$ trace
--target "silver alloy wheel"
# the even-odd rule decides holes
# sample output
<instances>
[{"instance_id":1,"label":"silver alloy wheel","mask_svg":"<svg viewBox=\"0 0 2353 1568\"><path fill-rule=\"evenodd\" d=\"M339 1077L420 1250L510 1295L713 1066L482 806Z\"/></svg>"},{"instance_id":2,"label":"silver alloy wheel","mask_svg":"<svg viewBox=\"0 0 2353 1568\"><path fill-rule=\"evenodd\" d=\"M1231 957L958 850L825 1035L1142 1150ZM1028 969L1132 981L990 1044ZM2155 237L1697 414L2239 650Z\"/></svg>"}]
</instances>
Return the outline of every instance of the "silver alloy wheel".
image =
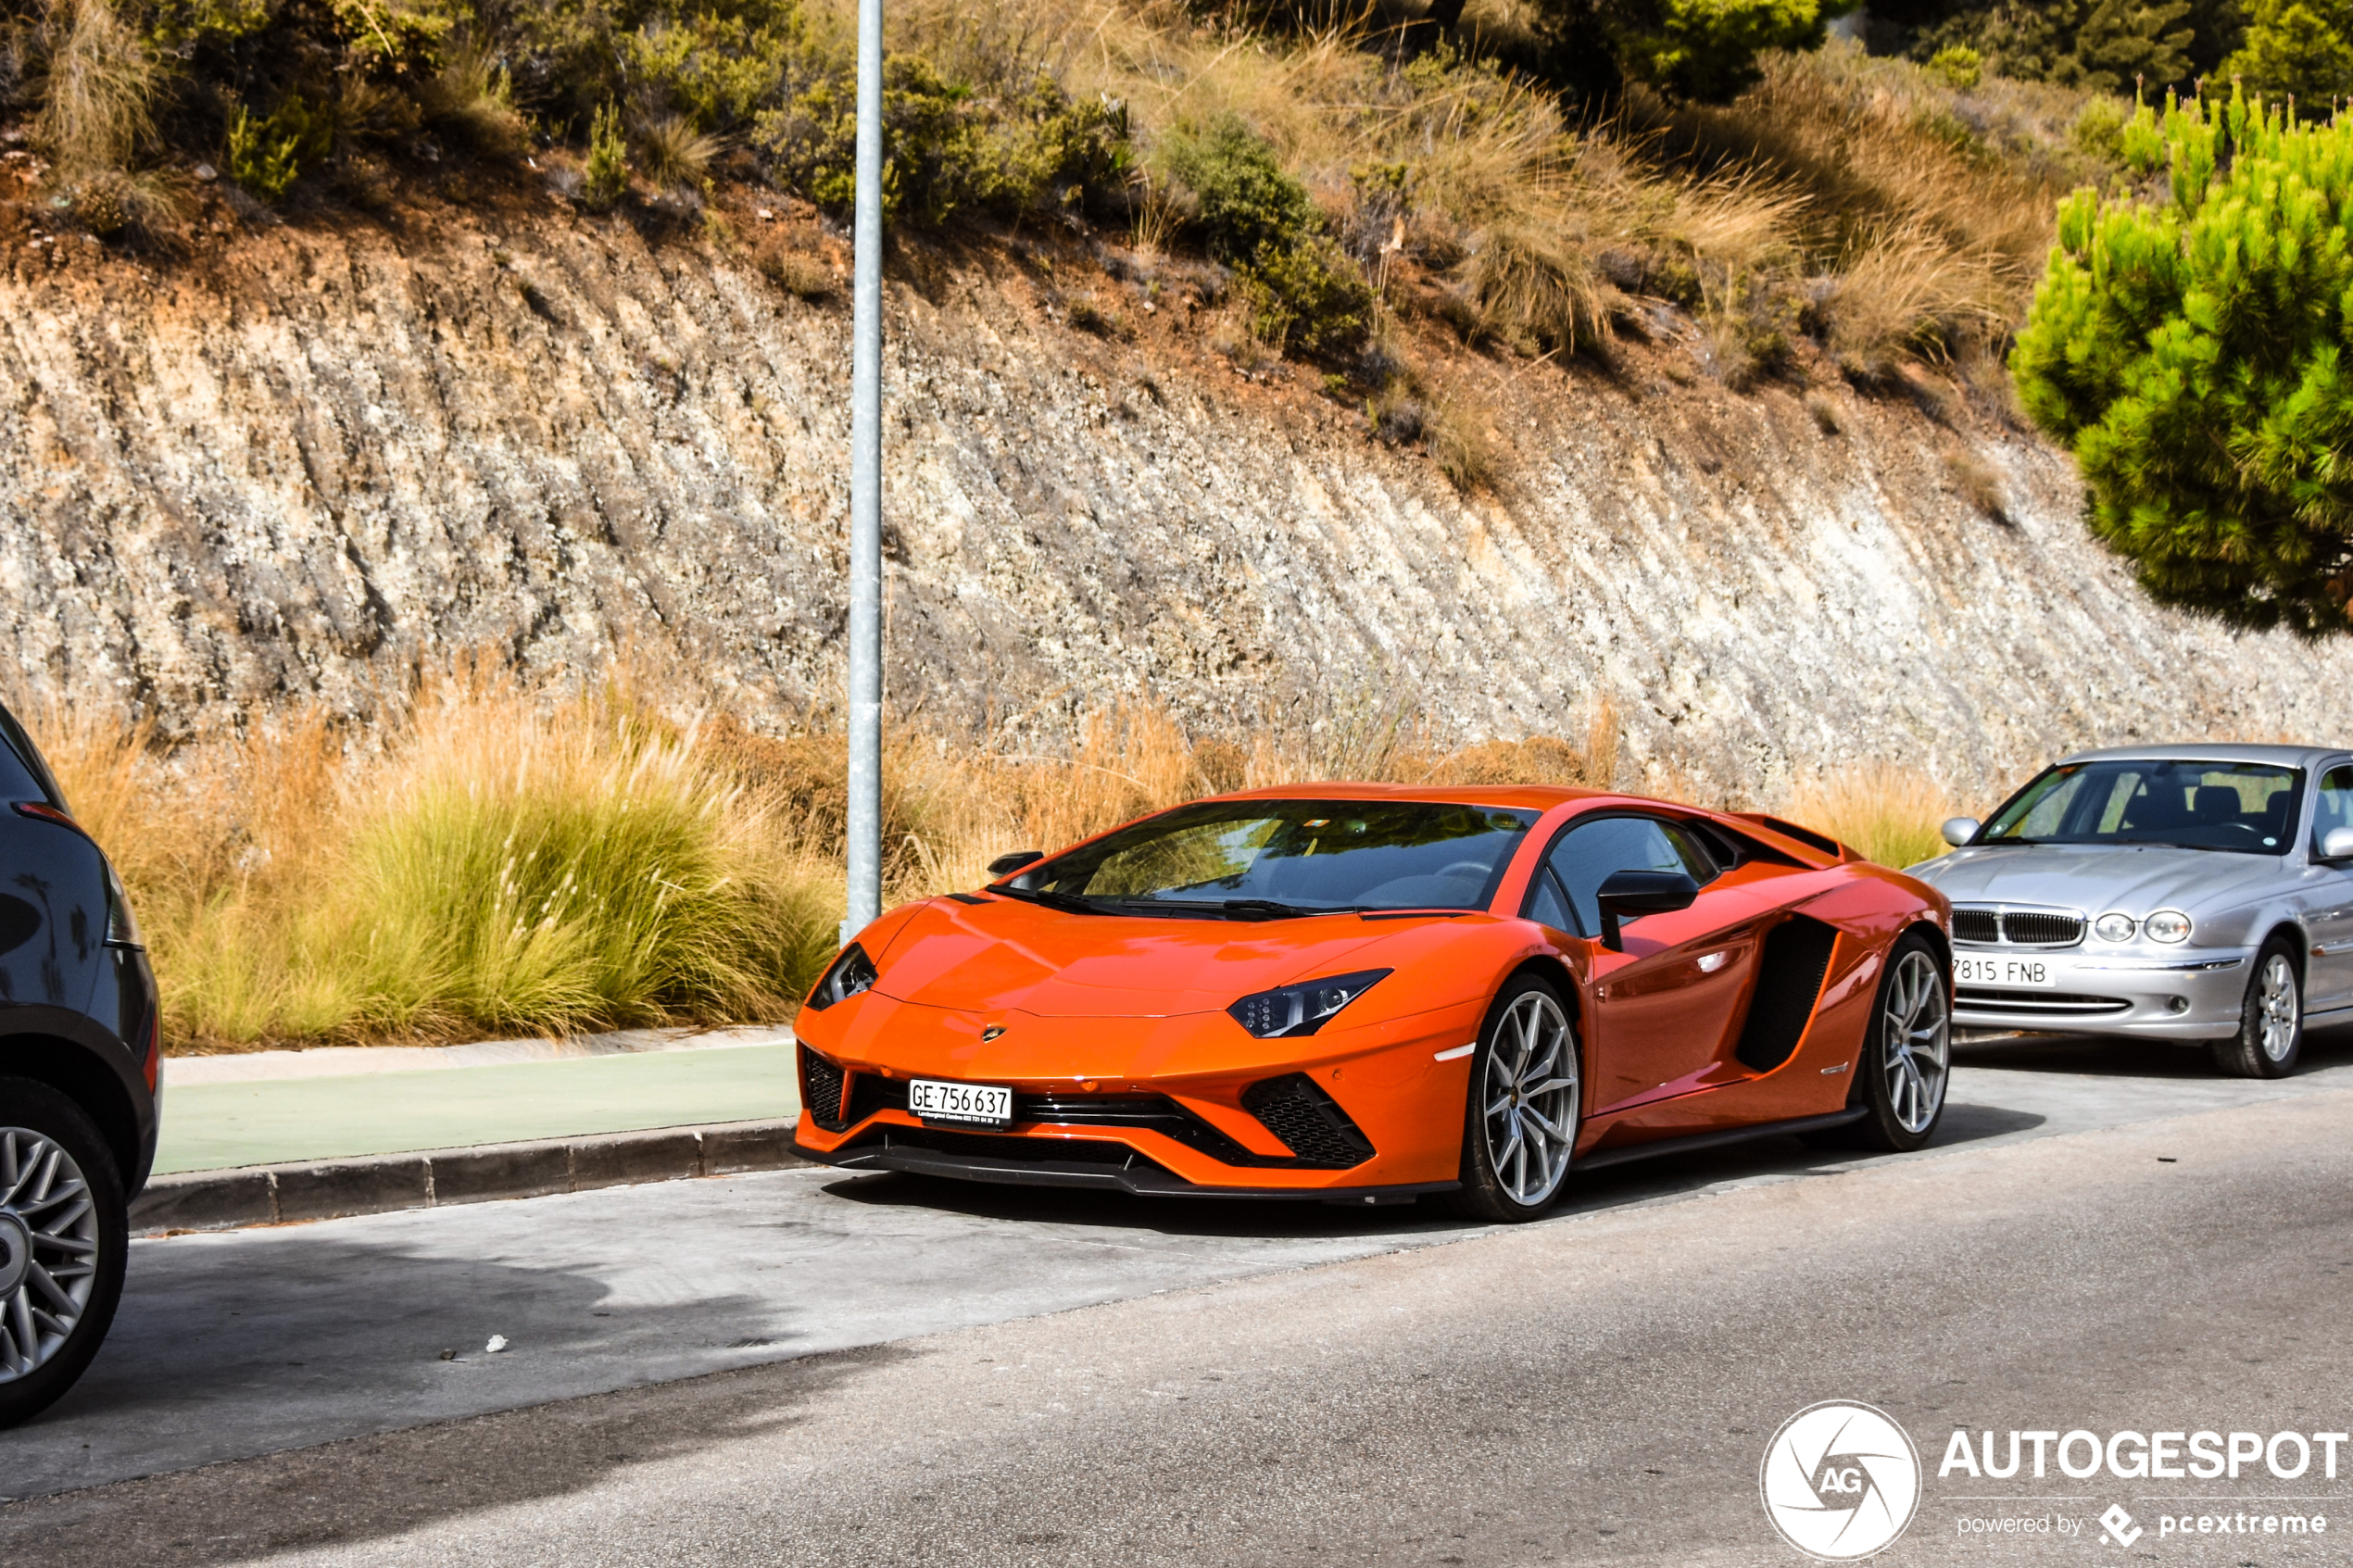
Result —
<instances>
[{"instance_id":1,"label":"silver alloy wheel","mask_svg":"<svg viewBox=\"0 0 2353 1568\"><path fill-rule=\"evenodd\" d=\"M1482 1127L1491 1168L1506 1194L1517 1204L1530 1208L1549 1200L1565 1178L1573 1148L1580 1108L1577 1056L1567 1020L1556 999L1541 990L1532 990L1520 995L1498 1021L1487 1057Z\"/></svg>"},{"instance_id":2,"label":"silver alloy wheel","mask_svg":"<svg viewBox=\"0 0 2353 1568\"><path fill-rule=\"evenodd\" d=\"M1950 1022L1948 1000L1939 968L1928 952L1915 947L1902 953L1888 986L1881 1024L1883 1063L1890 1105L1895 1119L1906 1133L1922 1134L1934 1123L1946 1090L1950 1060Z\"/></svg>"},{"instance_id":3,"label":"silver alloy wheel","mask_svg":"<svg viewBox=\"0 0 2353 1568\"><path fill-rule=\"evenodd\" d=\"M44 1364L67 1344L87 1308L98 1278L99 1216L82 1173L66 1149L42 1134L26 1128L0 1126L0 1385L20 1378Z\"/></svg>"},{"instance_id":4,"label":"silver alloy wheel","mask_svg":"<svg viewBox=\"0 0 2353 1568\"><path fill-rule=\"evenodd\" d=\"M2284 1060L2296 1046L2300 1025L2300 1002L2293 965L2285 953L2272 953L2259 977L2258 1021L2259 1045L2268 1059L2274 1063Z\"/></svg>"}]
</instances>

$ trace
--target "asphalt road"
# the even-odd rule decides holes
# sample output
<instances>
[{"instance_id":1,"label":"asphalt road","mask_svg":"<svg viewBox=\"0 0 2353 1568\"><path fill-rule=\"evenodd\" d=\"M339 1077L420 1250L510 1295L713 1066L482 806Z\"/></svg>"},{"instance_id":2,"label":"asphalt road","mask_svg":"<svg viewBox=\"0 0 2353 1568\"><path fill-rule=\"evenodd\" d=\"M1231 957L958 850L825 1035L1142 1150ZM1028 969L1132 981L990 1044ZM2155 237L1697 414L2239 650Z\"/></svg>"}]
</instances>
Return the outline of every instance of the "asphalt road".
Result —
<instances>
[{"instance_id":1,"label":"asphalt road","mask_svg":"<svg viewBox=\"0 0 2353 1568\"><path fill-rule=\"evenodd\" d=\"M1135 1205L794 1172L142 1245L118 1342L56 1416L0 1438L0 1486L29 1493L150 1470L164 1474L0 1507L0 1561L65 1562L816 1563L1801 1562L1770 1534L1755 1492L1763 1449L1783 1419L1820 1399L1869 1399L1908 1429L1930 1465L1919 1517L1884 1562L2000 1562L2065 1556L2227 1563L2353 1561L2353 1475L2202 1482L1975 1480L1935 1474L1949 1430L2353 1430L2353 1382L2340 1352L2353 1248L2353 1053L2329 1043L2312 1073L2276 1086L2216 1081L2184 1060L2050 1045L1979 1047L1957 1079L1947 1142L1914 1159L1831 1166L1792 1144L1584 1182L1576 1210L1541 1225L1492 1233L1336 1211ZM2343 1514L2335 1537L2160 1537L2160 1514L2258 1509ZM2054 1535L1964 1536L1963 1520L2051 1520ZM2121 1504L2148 1533L2118 1549L2093 1521ZM507 1333L513 1349L481 1355L484 1333Z\"/></svg>"}]
</instances>

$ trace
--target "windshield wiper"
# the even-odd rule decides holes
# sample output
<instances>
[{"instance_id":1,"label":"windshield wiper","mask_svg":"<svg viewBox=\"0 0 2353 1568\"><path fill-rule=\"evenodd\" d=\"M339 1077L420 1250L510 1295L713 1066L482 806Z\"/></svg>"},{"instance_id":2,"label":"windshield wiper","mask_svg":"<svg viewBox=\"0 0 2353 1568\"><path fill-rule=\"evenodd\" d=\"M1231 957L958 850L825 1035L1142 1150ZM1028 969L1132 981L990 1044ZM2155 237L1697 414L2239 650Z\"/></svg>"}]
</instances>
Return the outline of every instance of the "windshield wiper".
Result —
<instances>
[{"instance_id":1,"label":"windshield wiper","mask_svg":"<svg viewBox=\"0 0 2353 1568\"><path fill-rule=\"evenodd\" d=\"M1090 901L1075 896L1043 889L1023 888L1007 884L994 884L989 890L1007 897L1069 912L1098 915L1113 912Z\"/></svg>"},{"instance_id":2,"label":"windshield wiper","mask_svg":"<svg viewBox=\"0 0 2353 1568\"><path fill-rule=\"evenodd\" d=\"M1213 901L1194 900L1170 900L1143 897L1130 897L1115 900L1124 910L1139 913L1166 911L1189 916L1251 921L1310 917L1318 915L1359 912L1372 907L1358 905L1302 907L1263 898L1245 898Z\"/></svg>"}]
</instances>

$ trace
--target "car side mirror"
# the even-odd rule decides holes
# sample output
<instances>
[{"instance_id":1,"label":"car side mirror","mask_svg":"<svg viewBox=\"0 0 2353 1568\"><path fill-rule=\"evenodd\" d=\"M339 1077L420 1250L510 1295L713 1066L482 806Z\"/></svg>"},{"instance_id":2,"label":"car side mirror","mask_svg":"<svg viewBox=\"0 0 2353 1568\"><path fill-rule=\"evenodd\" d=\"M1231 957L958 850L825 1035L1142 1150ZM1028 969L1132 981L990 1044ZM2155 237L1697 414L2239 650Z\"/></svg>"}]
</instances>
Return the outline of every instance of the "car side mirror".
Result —
<instances>
[{"instance_id":1,"label":"car side mirror","mask_svg":"<svg viewBox=\"0 0 2353 1568\"><path fill-rule=\"evenodd\" d=\"M1620 921L1687 909L1695 901L1700 890L1698 884L1684 872L1625 870L1612 873L1601 885L1596 895L1603 925L1603 946L1615 951L1623 951Z\"/></svg>"},{"instance_id":2,"label":"car side mirror","mask_svg":"<svg viewBox=\"0 0 2353 1568\"><path fill-rule=\"evenodd\" d=\"M1957 816L1944 821L1941 827L1941 835L1949 846L1958 847L1966 846L1976 834L1982 825L1980 820L1966 816Z\"/></svg>"},{"instance_id":3,"label":"car side mirror","mask_svg":"<svg viewBox=\"0 0 2353 1568\"><path fill-rule=\"evenodd\" d=\"M2353 827L2338 827L2328 831L2322 838L2321 853L2322 859L2334 860L2353 859Z\"/></svg>"},{"instance_id":4,"label":"car side mirror","mask_svg":"<svg viewBox=\"0 0 2353 1568\"><path fill-rule=\"evenodd\" d=\"M1024 850L1005 854L988 863L987 870L992 879L1001 879L1044 859L1043 851Z\"/></svg>"}]
</instances>

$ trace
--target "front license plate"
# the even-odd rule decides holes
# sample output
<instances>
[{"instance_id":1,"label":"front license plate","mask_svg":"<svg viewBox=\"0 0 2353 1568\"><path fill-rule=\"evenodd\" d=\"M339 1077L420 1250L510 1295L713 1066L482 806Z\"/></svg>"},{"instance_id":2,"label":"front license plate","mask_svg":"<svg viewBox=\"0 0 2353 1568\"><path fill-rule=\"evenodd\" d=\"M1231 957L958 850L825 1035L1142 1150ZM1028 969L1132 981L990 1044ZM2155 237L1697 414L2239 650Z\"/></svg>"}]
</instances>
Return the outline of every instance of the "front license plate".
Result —
<instances>
[{"instance_id":1,"label":"front license plate","mask_svg":"<svg viewBox=\"0 0 2353 1568\"><path fill-rule=\"evenodd\" d=\"M2007 989L2056 989L2060 982L2056 967L2047 960L2007 957L1957 955L1953 963L1956 985Z\"/></svg>"},{"instance_id":2,"label":"front license plate","mask_svg":"<svg viewBox=\"0 0 2353 1568\"><path fill-rule=\"evenodd\" d=\"M909 1110L923 1122L1008 1128L1013 1121L1013 1091L1007 1087L912 1078L909 1085Z\"/></svg>"}]
</instances>

